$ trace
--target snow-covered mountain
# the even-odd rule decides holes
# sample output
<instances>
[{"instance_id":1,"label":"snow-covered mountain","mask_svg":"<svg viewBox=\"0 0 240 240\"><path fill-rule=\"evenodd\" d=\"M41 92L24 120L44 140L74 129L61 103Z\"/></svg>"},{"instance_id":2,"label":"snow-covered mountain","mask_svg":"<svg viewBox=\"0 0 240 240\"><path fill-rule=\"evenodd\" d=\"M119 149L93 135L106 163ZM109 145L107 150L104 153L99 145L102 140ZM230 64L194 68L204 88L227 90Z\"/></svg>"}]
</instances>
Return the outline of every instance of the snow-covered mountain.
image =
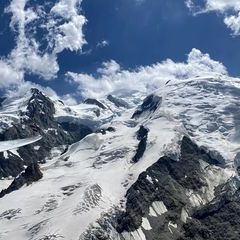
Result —
<instances>
[{"instance_id":1,"label":"snow-covered mountain","mask_svg":"<svg viewBox=\"0 0 240 240\"><path fill-rule=\"evenodd\" d=\"M238 172L240 164L240 113L240 84L238 79L222 76L212 76L175 81L162 82L158 89L148 95L135 91L122 91L112 93L101 99L86 99L83 103L73 106L68 106L58 98L48 96L36 89L16 98L6 99L1 103L0 116L0 140L10 140L41 135L42 139L30 145L3 152L0 156L0 186L2 190L0 194L0 239L37 240L57 239L78 240L149 240L162 239L166 240L179 239L239 239L240 231L240 222L238 216L240 212L239 179Z\"/></svg>"}]
</instances>

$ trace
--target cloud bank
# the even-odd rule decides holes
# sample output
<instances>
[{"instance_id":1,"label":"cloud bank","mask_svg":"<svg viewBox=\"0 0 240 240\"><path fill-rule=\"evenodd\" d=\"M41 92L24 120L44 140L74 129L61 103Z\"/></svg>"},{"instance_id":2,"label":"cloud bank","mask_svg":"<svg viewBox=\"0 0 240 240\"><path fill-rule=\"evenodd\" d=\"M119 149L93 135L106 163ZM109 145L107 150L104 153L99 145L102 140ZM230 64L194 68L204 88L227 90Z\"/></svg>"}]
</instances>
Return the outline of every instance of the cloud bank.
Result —
<instances>
[{"instance_id":1,"label":"cloud bank","mask_svg":"<svg viewBox=\"0 0 240 240\"><path fill-rule=\"evenodd\" d=\"M226 69L222 63L212 60L208 54L203 54L200 50L192 49L192 51L188 54L186 63L178 63L168 59L160 63L149 66L140 67L135 70L123 70L118 63L113 60L103 63L102 67L97 70L99 76L95 77L92 75L70 72L66 73L67 81L77 85L79 94L85 98L89 97L100 98L112 92L118 91L119 93L123 90L126 91L137 90L146 93L146 94L153 91L161 86L161 84L165 84L169 80L179 80L189 78L193 78L197 76L212 75L226 75L228 74Z\"/></svg>"},{"instance_id":2,"label":"cloud bank","mask_svg":"<svg viewBox=\"0 0 240 240\"><path fill-rule=\"evenodd\" d=\"M185 2L186 6L190 9L193 14L198 15L196 14L201 14L209 12L215 12L219 13L224 16L223 17L225 25L233 32L233 35L240 35L240 1L238 0L204 0L204 4L202 5L198 5L199 1L195 0L186 0Z\"/></svg>"}]
</instances>

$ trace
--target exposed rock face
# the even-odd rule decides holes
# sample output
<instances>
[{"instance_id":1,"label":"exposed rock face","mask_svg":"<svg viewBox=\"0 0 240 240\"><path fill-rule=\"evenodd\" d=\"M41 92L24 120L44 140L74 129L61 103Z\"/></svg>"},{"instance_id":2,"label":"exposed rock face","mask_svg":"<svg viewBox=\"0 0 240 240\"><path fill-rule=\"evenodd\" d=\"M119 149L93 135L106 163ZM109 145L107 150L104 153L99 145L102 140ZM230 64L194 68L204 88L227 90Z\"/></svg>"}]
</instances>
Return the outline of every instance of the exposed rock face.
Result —
<instances>
[{"instance_id":1,"label":"exposed rock face","mask_svg":"<svg viewBox=\"0 0 240 240\"><path fill-rule=\"evenodd\" d=\"M235 240L239 239L240 233L240 222L239 218L240 210L240 181L236 178L231 181L225 186L222 186L219 190L220 194L215 197L212 201L205 206L195 211L192 216L183 227L184 236L178 239L181 240L202 240L206 239L213 240L221 240L230 239ZM237 187L237 189L233 189L233 186Z\"/></svg>"},{"instance_id":2,"label":"exposed rock face","mask_svg":"<svg viewBox=\"0 0 240 240\"><path fill-rule=\"evenodd\" d=\"M97 100L95 99L89 98L85 100L84 103L87 104L95 105L102 109L106 109L106 106L104 104Z\"/></svg>"},{"instance_id":3,"label":"exposed rock face","mask_svg":"<svg viewBox=\"0 0 240 240\"><path fill-rule=\"evenodd\" d=\"M201 194L203 188L208 188L209 184L205 175L204 170L201 165L201 161L210 166L217 163L208 153L201 149L188 138L184 136L181 146L181 156L178 162L168 157L162 157L153 165L140 175L138 179L127 192L126 196L127 200L126 205L126 211L118 216L116 229L119 233L128 232L133 232L141 228L145 217L152 227L147 232L142 228L147 240L156 239L162 239L166 240L179 239L184 235L183 232L186 231L186 236L182 239L206 239L204 233L202 238L198 238L198 228L201 233L201 228L197 227L199 223L194 224L184 225L184 222L187 221L187 217L194 213L194 208L191 197L188 193L197 194L204 200L204 195ZM193 235L192 231L195 231L196 238L191 238ZM146 130L143 129L138 131L146 134ZM233 209L224 204L230 212ZM219 238L208 238L211 239L221 239ZM207 214L203 215L207 218ZM208 219L209 223L212 220ZM208 213L210 214L212 218L212 213Z\"/></svg>"},{"instance_id":4,"label":"exposed rock face","mask_svg":"<svg viewBox=\"0 0 240 240\"><path fill-rule=\"evenodd\" d=\"M149 130L143 126L140 126L140 128L137 133L137 139L139 140L139 144L138 144L136 152L133 158L132 157L132 161L135 163L138 162L143 155L146 149L147 143L148 132Z\"/></svg>"},{"instance_id":5,"label":"exposed rock face","mask_svg":"<svg viewBox=\"0 0 240 240\"><path fill-rule=\"evenodd\" d=\"M0 173L1 177L16 176L22 171L24 170L23 161L20 157L16 155L9 151L7 151L7 157L4 157L3 153L0 153Z\"/></svg>"},{"instance_id":6,"label":"exposed rock face","mask_svg":"<svg viewBox=\"0 0 240 240\"><path fill-rule=\"evenodd\" d=\"M85 137L87 135L92 133L93 131L89 127L82 124L80 124L72 122L61 122L60 124L64 130L68 132L72 138L73 139L76 141L78 141Z\"/></svg>"},{"instance_id":7,"label":"exposed rock face","mask_svg":"<svg viewBox=\"0 0 240 240\"><path fill-rule=\"evenodd\" d=\"M119 98L113 96L113 95L109 95L108 94L107 99L111 102L117 107L129 108L129 104L123 100Z\"/></svg>"},{"instance_id":8,"label":"exposed rock face","mask_svg":"<svg viewBox=\"0 0 240 240\"><path fill-rule=\"evenodd\" d=\"M124 212L117 208L104 215L97 221L97 225L89 228L79 239L90 240L106 239L110 240L121 239L126 240L130 239L163 240L199 240L207 239L216 240L231 239L235 240L239 239L239 211L240 207L239 192L240 183L238 179L228 181L228 178L224 179L212 180L217 182L212 183L210 179L213 172L216 179L223 175L224 170L223 166L206 151L199 147L187 137L183 137L180 150L181 154L180 159L177 161L166 156L162 157L154 164L145 171L140 174L137 181L129 188L126 194L126 207ZM149 130L141 126L137 134L139 140L147 136ZM214 193L219 197L214 198Z\"/></svg>"},{"instance_id":9,"label":"exposed rock face","mask_svg":"<svg viewBox=\"0 0 240 240\"><path fill-rule=\"evenodd\" d=\"M41 179L43 175L42 174L40 170L39 166L37 163L33 163L27 167L24 172L23 172L18 176L17 176L8 188L0 192L0 198L7 194L8 194L19 189L24 185L28 185Z\"/></svg>"},{"instance_id":10,"label":"exposed rock face","mask_svg":"<svg viewBox=\"0 0 240 240\"><path fill-rule=\"evenodd\" d=\"M140 116L144 113L148 112L152 112L156 111L157 108L161 105L162 99L161 97L152 94L145 98L142 104L135 112L132 117L132 118L136 118Z\"/></svg>"},{"instance_id":11,"label":"exposed rock face","mask_svg":"<svg viewBox=\"0 0 240 240\"><path fill-rule=\"evenodd\" d=\"M50 99L44 95L37 89L33 88L32 90L31 88L32 96L29 100L27 107L27 111L26 115L37 125L40 127L48 128L49 126L53 124L54 119L53 114L54 116L55 110L54 105Z\"/></svg>"}]
</instances>

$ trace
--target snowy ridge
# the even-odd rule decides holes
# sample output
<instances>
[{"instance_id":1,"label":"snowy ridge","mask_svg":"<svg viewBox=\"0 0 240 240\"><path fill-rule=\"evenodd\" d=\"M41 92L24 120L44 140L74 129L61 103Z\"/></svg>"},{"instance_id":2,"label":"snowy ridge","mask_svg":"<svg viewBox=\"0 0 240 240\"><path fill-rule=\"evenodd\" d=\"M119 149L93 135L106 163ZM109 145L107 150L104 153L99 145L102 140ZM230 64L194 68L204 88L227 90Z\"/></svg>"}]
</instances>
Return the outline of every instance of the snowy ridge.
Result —
<instances>
[{"instance_id":1,"label":"snowy ridge","mask_svg":"<svg viewBox=\"0 0 240 240\"><path fill-rule=\"evenodd\" d=\"M200 145L205 146L220 153L227 161L232 162L238 151L239 145L239 127L238 114L240 90L240 85L238 79L223 77L224 78L205 77L170 83L166 87L166 88L157 92L159 95L164 96L163 99L162 110L165 111L165 114L174 119L181 121L186 132Z\"/></svg>"},{"instance_id":2,"label":"snowy ridge","mask_svg":"<svg viewBox=\"0 0 240 240\"><path fill-rule=\"evenodd\" d=\"M4 152L5 151L14 149L24 146L34 143L38 141L42 138L39 134L38 136L36 136L24 139L11 140L7 141L0 142L0 152Z\"/></svg>"},{"instance_id":3,"label":"snowy ridge","mask_svg":"<svg viewBox=\"0 0 240 240\"><path fill-rule=\"evenodd\" d=\"M171 81L167 84L163 83L160 89L156 90L153 94L162 98L162 102L156 110L145 113L135 119L131 117L146 96L136 93L122 97L132 107L128 109L116 107L106 99L100 100L109 108L104 110L93 105L81 104L74 106L65 106L59 102L55 104L56 109L55 118L83 122L100 129L111 125L116 131L104 133L92 133L80 141L71 145L63 155L59 154L40 166L44 177L37 182L23 188L0 199L0 239L17 239L21 240L32 239L43 239L48 236L56 236L52 239L64 238L76 240L92 227L97 226L97 222L104 214L111 213L116 208L124 210L126 192L136 181L141 173L158 161L162 156L168 156L175 160L179 159L181 138L186 135L195 141L198 145L210 150L211 154L226 166L226 171L208 170L206 179L213 179L216 171L218 177L207 194L209 201L214 197L214 187L225 182L234 175L234 159L239 151L240 129L239 113L240 101L240 86L238 79L223 77L211 77L198 78L179 81ZM146 148L139 162L133 163L132 159L139 143L136 134L141 125L149 129ZM147 219L143 219L142 228L131 234L125 232L122 236L124 240L135 239L145 239L144 230L149 231L151 227ZM161 201L153 203L150 214L154 216L162 215L168 210ZM169 231L174 231L176 227L175 223L169 222ZM28 143L40 140L36 138L28 139ZM116 240L121 236L112 230ZM100 116L96 116L95 110L100 110ZM192 194L193 202L197 201ZM6 216L11 217L10 222ZM4 151L4 147L0 149Z\"/></svg>"},{"instance_id":4,"label":"snowy ridge","mask_svg":"<svg viewBox=\"0 0 240 240\"><path fill-rule=\"evenodd\" d=\"M24 97L16 97L8 99L5 99L2 103L2 105L0 109L0 132L2 132L13 125L15 123L16 123L20 122L21 116L21 112L25 112L27 107L27 103L31 96L28 92Z\"/></svg>"}]
</instances>

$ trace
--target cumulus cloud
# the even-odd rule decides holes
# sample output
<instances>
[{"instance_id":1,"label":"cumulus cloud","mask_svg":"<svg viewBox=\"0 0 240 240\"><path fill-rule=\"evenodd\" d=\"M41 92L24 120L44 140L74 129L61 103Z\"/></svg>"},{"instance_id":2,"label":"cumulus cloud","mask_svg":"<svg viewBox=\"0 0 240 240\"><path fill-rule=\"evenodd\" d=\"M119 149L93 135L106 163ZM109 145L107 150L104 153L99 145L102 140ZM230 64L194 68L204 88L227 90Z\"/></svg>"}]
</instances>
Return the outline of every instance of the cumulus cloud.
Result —
<instances>
[{"instance_id":1,"label":"cumulus cloud","mask_svg":"<svg viewBox=\"0 0 240 240\"><path fill-rule=\"evenodd\" d=\"M109 76L114 75L119 72L121 68L120 69L120 65L116 62L117 61L111 60L107 62L103 62L102 65L102 67L97 69L97 72L103 75Z\"/></svg>"},{"instance_id":2,"label":"cumulus cloud","mask_svg":"<svg viewBox=\"0 0 240 240\"><path fill-rule=\"evenodd\" d=\"M16 35L16 46L9 55L7 62L21 73L31 73L39 75L42 78L46 80L50 80L54 78L59 70L57 59L59 53L66 49L72 51L81 51L82 47L86 42L84 38L83 27L86 22L85 17L80 12L80 8L81 0L62 0L45 3L41 3L37 2L29 4L29 0L12 0L6 10L7 13L11 14L11 21L10 26Z\"/></svg>"},{"instance_id":3,"label":"cumulus cloud","mask_svg":"<svg viewBox=\"0 0 240 240\"><path fill-rule=\"evenodd\" d=\"M224 19L224 22L228 28L232 31L234 35L239 35L240 33L240 1L238 0L204 0L204 4L202 5L196 4L200 2L196 0L185 0L186 5L191 11L194 15L210 12L216 12L222 14Z\"/></svg>"},{"instance_id":4,"label":"cumulus cloud","mask_svg":"<svg viewBox=\"0 0 240 240\"><path fill-rule=\"evenodd\" d=\"M64 23L58 24L59 20L58 18L51 22L50 27L48 25L48 29L52 29L52 25L56 26L55 27L54 32L57 34L54 38L55 43L55 47L54 52L58 53L63 51L64 49L68 49L74 51L81 50L83 45L86 43L82 29L86 22L86 18L82 15L79 14L79 11L81 0L61 0L55 5L54 5L50 12L52 14L56 16L56 17L60 17L61 22L64 18Z\"/></svg>"},{"instance_id":5,"label":"cumulus cloud","mask_svg":"<svg viewBox=\"0 0 240 240\"><path fill-rule=\"evenodd\" d=\"M136 90L143 92L147 94L158 88L169 80L178 80L196 77L196 76L213 75L226 75L228 70L219 62L212 60L208 54L204 54L200 51L196 49L192 49L192 51L188 54L187 61L182 63L175 62L169 59L159 63L149 66L140 67L134 70L123 70L118 63L112 60L108 62L103 63L102 67L96 71L100 74L99 78L92 75L70 72L66 73L67 81L73 84L77 84L79 93L84 97L88 97L99 98L116 91L121 92L127 90L127 91Z\"/></svg>"},{"instance_id":6,"label":"cumulus cloud","mask_svg":"<svg viewBox=\"0 0 240 240\"><path fill-rule=\"evenodd\" d=\"M5 60L0 60L0 88L5 88L10 86L11 85L15 84L19 84L22 82L23 76L23 72L20 71L20 72L12 67L11 64L7 63L7 61Z\"/></svg>"}]
</instances>

